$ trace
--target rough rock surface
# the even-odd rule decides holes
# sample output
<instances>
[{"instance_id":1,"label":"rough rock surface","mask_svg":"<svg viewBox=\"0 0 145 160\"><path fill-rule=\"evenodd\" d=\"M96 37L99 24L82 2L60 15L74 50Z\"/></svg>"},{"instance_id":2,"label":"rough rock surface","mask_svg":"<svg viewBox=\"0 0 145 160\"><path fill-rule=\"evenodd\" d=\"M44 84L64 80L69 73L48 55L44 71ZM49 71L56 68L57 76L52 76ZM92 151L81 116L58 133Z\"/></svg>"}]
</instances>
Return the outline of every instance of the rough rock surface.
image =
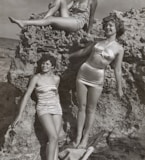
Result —
<instances>
[{"instance_id":1,"label":"rough rock surface","mask_svg":"<svg viewBox=\"0 0 145 160\"><path fill-rule=\"evenodd\" d=\"M123 87L124 95L121 100L117 97L116 84L113 70L108 66L106 73L105 83L103 93L96 108L96 119L90 135L89 144L92 145L96 148L95 152L90 159L109 160L140 160L145 158L145 101L144 97L145 93L145 8L138 10L132 9L124 13L116 11L113 12L124 21L126 31L119 41L123 45L125 52L122 66L123 76ZM56 74L61 75L61 81L59 90L63 112L63 118L64 120L62 134L60 138L60 147L62 147L75 137L77 107L77 103L75 93L75 76L80 65L85 59L77 59L70 62L68 58L68 55L87 44L103 36L101 21L96 20L92 30L92 36L88 36L85 31L81 30L74 33L68 33L56 30L50 27L38 27L30 26L25 28L21 31L20 42L18 47L9 72L9 82L21 91L18 95L14 95L15 103L18 104L21 95L26 89L28 82L32 75L36 72L37 62L43 54L51 54L56 57L57 63ZM9 128L4 138L2 137L0 142L4 142L0 154L3 160L13 159L14 160L31 160L35 159L39 160L44 158L44 151L46 139L35 113L35 99L33 95L28 104L24 113L20 124L19 124L14 131ZM11 112L6 116L11 116L14 118L17 112ZM38 15L34 15L30 18L41 18L43 14Z\"/></svg>"}]
</instances>

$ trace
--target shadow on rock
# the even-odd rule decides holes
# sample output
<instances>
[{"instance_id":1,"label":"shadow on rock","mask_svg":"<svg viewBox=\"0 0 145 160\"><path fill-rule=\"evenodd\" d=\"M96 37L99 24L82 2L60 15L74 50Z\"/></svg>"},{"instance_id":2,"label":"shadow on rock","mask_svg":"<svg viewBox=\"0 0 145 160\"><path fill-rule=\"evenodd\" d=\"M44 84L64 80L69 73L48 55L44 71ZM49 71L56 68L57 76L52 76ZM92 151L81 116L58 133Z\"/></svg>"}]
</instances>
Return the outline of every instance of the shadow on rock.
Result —
<instances>
[{"instance_id":1,"label":"shadow on rock","mask_svg":"<svg viewBox=\"0 0 145 160\"><path fill-rule=\"evenodd\" d=\"M4 142L4 136L6 133L10 124L14 121L14 117L15 118L17 113L18 107L16 103L16 97L19 97L21 94L20 90L19 90L12 85L8 83L2 82L0 84L0 89L1 87L0 92L0 111L1 109L0 114L0 146L1 148Z\"/></svg>"},{"instance_id":2,"label":"shadow on rock","mask_svg":"<svg viewBox=\"0 0 145 160\"><path fill-rule=\"evenodd\" d=\"M144 160L145 156L145 145L144 147L143 142L145 137L142 137L138 138L113 138L109 139L109 141L108 146L107 146L103 148L99 148L99 150L91 155L91 160L97 160L95 159L102 160Z\"/></svg>"}]
</instances>

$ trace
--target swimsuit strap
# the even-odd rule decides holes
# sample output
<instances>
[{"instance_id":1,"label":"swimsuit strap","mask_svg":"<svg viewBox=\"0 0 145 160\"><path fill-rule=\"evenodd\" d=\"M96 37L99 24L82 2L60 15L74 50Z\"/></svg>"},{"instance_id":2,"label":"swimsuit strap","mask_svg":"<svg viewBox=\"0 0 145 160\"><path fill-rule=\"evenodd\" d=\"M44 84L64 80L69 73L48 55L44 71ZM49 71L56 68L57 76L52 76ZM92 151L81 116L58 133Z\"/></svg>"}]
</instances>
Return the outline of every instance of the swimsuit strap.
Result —
<instances>
[{"instance_id":1,"label":"swimsuit strap","mask_svg":"<svg viewBox=\"0 0 145 160\"><path fill-rule=\"evenodd\" d=\"M111 60L114 56L114 53L111 48L108 48L106 53L105 49L111 45L111 44L115 42L116 41L112 41L105 46L99 45L99 44L98 42L95 46L96 50L98 49L98 52L100 49L100 52L97 53L99 54L103 57L108 59L111 58Z\"/></svg>"},{"instance_id":2,"label":"swimsuit strap","mask_svg":"<svg viewBox=\"0 0 145 160\"><path fill-rule=\"evenodd\" d=\"M98 45L100 47L98 48L103 50L109 46L116 41L114 40L110 42L105 46L103 46L98 43L95 45L96 49Z\"/></svg>"}]
</instances>

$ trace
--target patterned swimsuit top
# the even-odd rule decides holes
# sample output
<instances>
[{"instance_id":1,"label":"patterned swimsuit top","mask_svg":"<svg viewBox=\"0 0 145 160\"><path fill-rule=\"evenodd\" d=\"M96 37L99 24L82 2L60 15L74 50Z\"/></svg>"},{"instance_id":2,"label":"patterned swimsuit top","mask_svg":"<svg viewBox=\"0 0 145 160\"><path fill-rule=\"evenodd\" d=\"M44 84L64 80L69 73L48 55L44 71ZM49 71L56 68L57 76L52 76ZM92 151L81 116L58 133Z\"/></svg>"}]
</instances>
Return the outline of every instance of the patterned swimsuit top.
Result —
<instances>
[{"instance_id":1,"label":"patterned swimsuit top","mask_svg":"<svg viewBox=\"0 0 145 160\"><path fill-rule=\"evenodd\" d=\"M74 13L75 11L76 13L78 12L82 13L81 12L83 13L84 12L89 12L90 10L90 5L88 3L86 6L86 3L83 7L83 5L81 6L79 2L77 1L78 0L74 1L74 4L72 8Z\"/></svg>"},{"instance_id":2,"label":"patterned swimsuit top","mask_svg":"<svg viewBox=\"0 0 145 160\"><path fill-rule=\"evenodd\" d=\"M109 45L103 46L98 43L94 46L95 53L99 54L100 55L105 59L109 61L112 61L115 57L115 55L110 46L116 41L113 41L108 44Z\"/></svg>"}]
</instances>

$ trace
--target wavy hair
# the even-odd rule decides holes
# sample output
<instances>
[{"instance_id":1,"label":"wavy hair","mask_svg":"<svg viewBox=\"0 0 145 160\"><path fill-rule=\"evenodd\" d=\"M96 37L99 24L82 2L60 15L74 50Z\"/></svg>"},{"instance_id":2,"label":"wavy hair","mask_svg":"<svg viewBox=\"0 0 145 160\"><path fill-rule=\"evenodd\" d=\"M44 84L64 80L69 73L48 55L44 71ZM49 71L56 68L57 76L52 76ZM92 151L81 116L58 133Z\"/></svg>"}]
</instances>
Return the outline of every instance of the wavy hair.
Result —
<instances>
[{"instance_id":1,"label":"wavy hair","mask_svg":"<svg viewBox=\"0 0 145 160\"><path fill-rule=\"evenodd\" d=\"M107 23L111 21L115 23L116 31L116 38L118 38L124 33L125 29L124 30L124 25L123 21L119 18L117 16L115 13L111 13L110 15L104 18L103 19L102 23L103 27L104 30L105 28L107 24Z\"/></svg>"}]
</instances>

